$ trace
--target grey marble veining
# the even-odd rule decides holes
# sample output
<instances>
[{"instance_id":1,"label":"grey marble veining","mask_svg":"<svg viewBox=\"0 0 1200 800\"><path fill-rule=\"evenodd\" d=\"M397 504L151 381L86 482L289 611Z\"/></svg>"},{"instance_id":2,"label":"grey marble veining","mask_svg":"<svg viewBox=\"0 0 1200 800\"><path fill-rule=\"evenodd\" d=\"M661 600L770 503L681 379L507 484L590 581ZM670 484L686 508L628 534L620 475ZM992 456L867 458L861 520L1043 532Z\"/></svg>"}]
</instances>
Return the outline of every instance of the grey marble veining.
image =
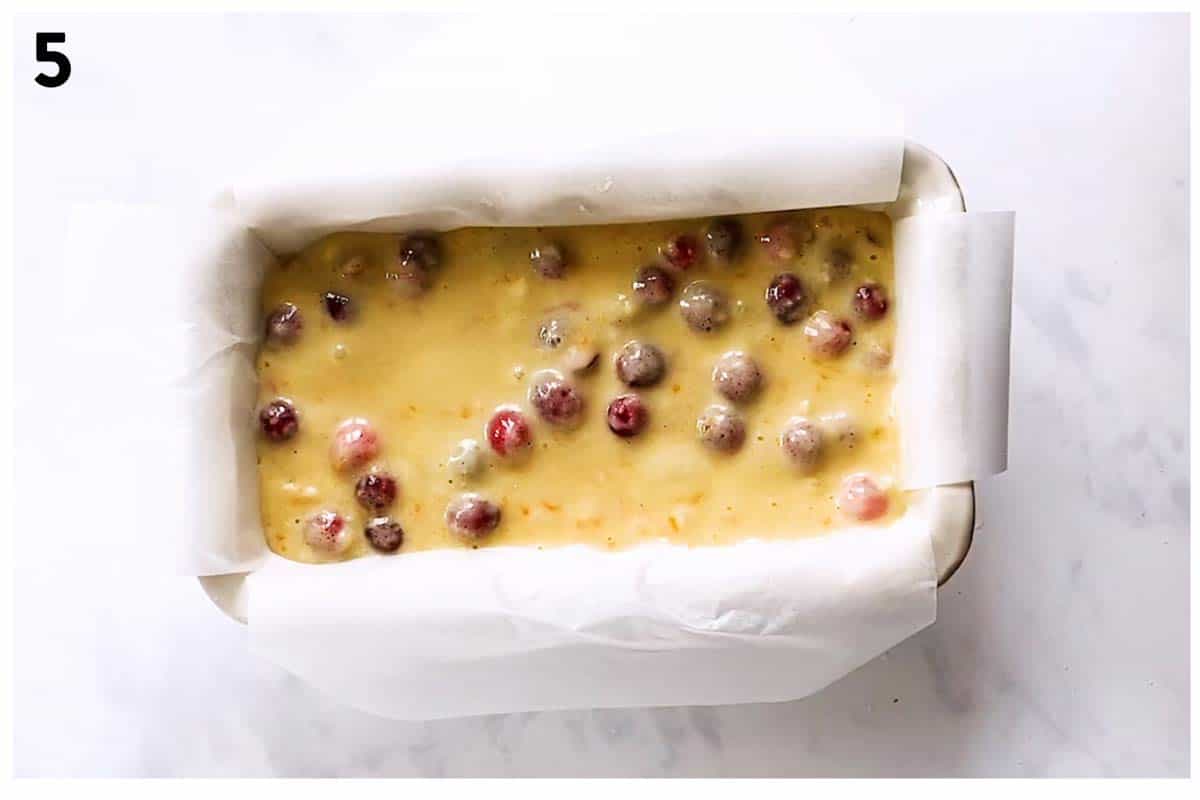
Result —
<instances>
[{"instance_id":1,"label":"grey marble veining","mask_svg":"<svg viewBox=\"0 0 1200 800\"><path fill-rule=\"evenodd\" d=\"M855 17L790 21L820 27L835 45L859 36L863 70L908 110L910 137L938 151L955 169L972 209L1017 209L1010 471L979 484L980 524L969 560L941 594L938 623L809 699L781 704L517 714L424 723L387 721L340 706L247 653L245 631L216 613L193 580L167 575L158 561L167 520L139 518L135 502L164 464L135 462L120 489L96 475L109 452L152 452L170 439L171 421L148 409L144 425L99 430L93 423L113 395L80 396L79 387L112 381L112 364L76 358L74 374L60 366L87 345L48 326L36 302L16 303L17 522L15 539L14 760L18 775L573 776L1182 775L1188 771L1188 276L1187 23L1183 17ZM151 23L66 19L77 67L71 88L52 95L21 79L31 67L16 51L17 298L40 298L64 290L58 256L64 203L116 197L137 201L210 188L217 168L241 168L306 97L334 91L410 28L445 23L428 19L379 21L366 28L345 20L234 18L161 24L168 35L144 36ZM136 65L165 52L168 41L180 63L225 54L208 72L176 76L169 92ZM16 22L17 41L44 27L32 16ZM245 108L245 123L229 127L217 108ZM138 37L139 50L117 47L122 37ZM306 55L321 49L320 72Z\"/></svg>"}]
</instances>

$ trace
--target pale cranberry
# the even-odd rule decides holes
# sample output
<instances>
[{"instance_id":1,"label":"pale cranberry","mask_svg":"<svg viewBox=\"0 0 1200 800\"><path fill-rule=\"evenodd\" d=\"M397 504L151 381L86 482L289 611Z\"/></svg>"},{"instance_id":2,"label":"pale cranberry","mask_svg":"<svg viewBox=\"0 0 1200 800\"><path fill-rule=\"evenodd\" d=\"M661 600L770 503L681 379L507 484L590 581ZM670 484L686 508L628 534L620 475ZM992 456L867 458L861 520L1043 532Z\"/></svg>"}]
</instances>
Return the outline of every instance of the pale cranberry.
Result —
<instances>
[{"instance_id":1,"label":"pale cranberry","mask_svg":"<svg viewBox=\"0 0 1200 800\"><path fill-rule=\"evenodd\" d=\"M785 324L790 324L798 320L803 314L808 303L809 296L805 286L799 277L791 273L782 273L775 276L766 291L765 298L769 309L776 318Z\"/></svg>"},{"instance_id":2,"label":"pale cranberry","mask_svg":"<svg viewBox=\"0 0 1200 800\"><path fill-rule=\"evenodd\" d=\"M633 437L641 432L647 426L649 414L641 398L633 393L619 396L610 402L607 413L607 422L611 431L618 436L625 438Z\"/></svg>"},{"instance_id":3,"label":"pale cranberry","mask_svg":"<svg viewBox=\"0 0 1200 800\"><path fill-rule=\"evenodd\" d=\"M445 514L446 524L451 533L469 542L477 540L494 530L500 523L502 515L500 507L476 494L464 494L454 499L448 504Z\"/></svg>"},{"instance_id":4,"label":"pale cranberry","mask_svg":"<svg viewBox=\"0 0 1200 800\"><path fill-rule=\"evenodd\" d=\"M779 262L787 262L796 258L804 246L815 240L815 230L809 224L796 220L781 220L771 224L758 238L767 254L773 260Z\"/></svg>"},{"instance_id":5,"label":"pale cranberry","mask_svg":"<svg viewBox=\"0 0 1200 800\"><path fill-rule=\"evenodd\" d=\"M704 445L715 451L729 453L739 450L745 441L746 433L745 423L737 412L722 406L714 405L707 408L697 420L697 433L700 440Z\"/></svg>"},{"instance_id":6,"label":"pale cranberry","mask_svg":"<svg viewBox=\"0 0 1200 800\"><path fill-rule=\"evenodd\" d=\"M564 368L573 373L580 374L590 372L600 362L600 352L594 347L586 345L574 345L567 348L563 355L561 362Z\"/></svg>"},{"instance_id":7,"label":"pale cranberry","mask_svg":"<svg viewBox=\"0 0 1200 800\"><path fill-rule=\"evenodd\" d=\"M654 385L663 377L666 367L666 359L661 350L654 345L635 340L626 343L617 354L615 361L616 376L628 386L641 387Z\"/></svg>"},{"instance_id":8,"label":"pale cranberry","mask_svg":"<svg viewBox=\"0 0 1200 800\"><path fill-rule=\"evenodd\" d=\"M298 432L299 424L298 415L293 405L289 400L282 398L276 398L265 405L259 412L259 420L261 429L266 438L274 442L282 442L290 439Z\"/></svg>"},{"instance_id":9,"label":"pale cranberry","mask_svg":"<svg viewBox=\"0 0 1200 800\"><path fill-rule=\"evenodd\" d=\"M455 450L448 460L448 466L455 473L464 478L471 477L479 473L484 464L484 456L480 445L475 439L465 439L460 441Z\"/></svg>"},{"instance_id":10,"label":"pale cranberry","mask_svg":"<svg viewBox=\"0 0 1200 800\"><path fill-rule=\"evenodd\" d=\"M729 218L714 219L707 227L704 235L706 248L710 256L716 260L723 261L730 261L737 257L742 247L743 237L741 226L736 220Z\"/></svg>"},{"instance_id":11,"label":"pale cranberry","mask_svg":"<svg viewBox=\"0 0 1200 800\"><path fill-rule=\"evenodd\" d=\"M398 251L395 268L387 271L384 275L401 293L411 295L419 294L429 286L434 269L439 265L441 258L441 248L438 239L431 234L415 233L402 238Z\"/></svg>"},{"instance_id":12,"label":"pale cranberry","mask_svg":"<svg viewBox=\"0 0 1200 800\"><path fill-rule=\"evenodd\" d=\"M866 522L880 518L887 513L889 502L888 494L881 489L872 477L862 472L846 477L841 484L836 504L841 513L854 520Z\"/></svg>"},{"instance_id":13,"label":"pale cranberry","mask_svg":"<svg viewBox=\"0 0 1200 800\"><path fill-rule=\"evenodd\" d=\"M348 471L364 466L377 456L380 448L379 436L371 424L364 419L352 418L341 423L334 432L331 447L331 462L337 471Z\"/></svg>"},{"instance_id":14,"label":"pale cranberry","mask_svg":"<svg viewBox=\"0 0 1200 800\"><path fill-rule=\"evenodd\" d=\"M303 318L298 308L293 303L282 303L267 317L266 334L268 343L275 345L285 345L294 343L299 337L303 328Z\"/></svg>"},{"instance_id":15,"label":"pale cranberry","mask_svg":"<svg viewBox=\"0 0 1200 800\"><path fill-rule=\"evenodd\" d=\"M404 532L402 526L390 517L382 516L374 518L367 522L364 531L365 538L372 547L379 552L388 553L396 552L402 546L404 539Z\"/></svg>"},{"instance_id":16,"label":"pale cranberry","mask_svg":"<svg viewBox=\"0 0 1200 800\"><path fill-rule=\"evenodd\" d=\"M818 426L802 416L790 420L781 435L780 440L781 449L791 463L804 472L808 472L815 468L820 459L823 447L823 436Z\"/></svg>"},{"instance_id":17,"label":"pale cranberry","mask_svg":"<svg viewBox=\"0 0 1200 800\"><path fill-rule=\"evenodd\" d=\"M818 356L832 358L840 355L850 346L853 336L852 330L848 322L834 317L829 311L819 310L810 316L804 325L803 332L811 350Z\"/></svg>"},{"instance_id":18,"label":"pale cranberry","mask_svg":"<svg viewBox=\"0 0 1200 800\"><path fill-rule=\"evenodd\" d=\"M584 405L583 399L576 387L552 369L536 375L531 384L529 395L530 402L541 418L553 425L562 426L573 426L578 424L582 417Z\"/></svg>"},{"instance_id":19,"label":"pale cranberry","mask_svg":"<svg viewBox=\"0 0 1200 800\"><path fill-rule=\"evenodd\" d=\"M552 279L560 279L564 277L566 272L567 260L563 249L560 245L553 243L546 243L533 248L530 253L530 260L533 270L543 278Z\"/></svg>"},{"instance_id":20,"label":"pale cranberry","mask_svg":"<svg viewBox=\"0 0 1200 800\"><path fill-rule=\"evenodd\" d=\"M713 370L712 378L716 391L733 402L743 402L751 399L759 392L762 382L762 373L756 361L744 352L738 351L730 351L719 358Z\"/></svg>"},{"instance_id":21,"label":"pale cranberry","mask_svg":"<svg viewBox=\"0 0 1200 800\"><path fill-rule=\"evenodd\" d=\"M686 323L694 330L701 332L710 332L723 326L729 319L730 315L728 298L720 289L706 281L695 281L683 289L679 303L681 314Z\"/></svg>"},{"instance_id":22,"label":"pale cranberry","mask_svg":"<svg viewBox=\"0 0 1200 800\"><path fill-rule=\"evenodd\" d=\"M441 258L441 251L440 242L433 234L415 233L406 236L402 241L399 249L398 260L402 267L417 269L428 272L434 269L439 265Z\"/></svg>"},{"instance_id":23,"label":"pale cranberry","mask_svg":"<svg viewBox=\"0 0 1200 800\"><path fill-rule=\"evenodd\" d=\"M557 314L545 318L539 323L537 337L539 345L545 349L557 349L565 342L570 332L570 320L566 314Z\"/></svg>"},{"instance_id":24,"label":"pale cranberry","mask_svg":"<svg viewBox=\"0 0 1200 800\"><path fill-rule=\"evenodd\" d=\"M306 520L304 527L304 538L306 543L314 549L328 553L339 553L346 549L350 540L349 532L344 517L335 511L323 510L315 514Z\"/></svg>"},{"instance_id":25,"label":"pale cranberry","mask_svg":"<svg viewBox=\"0 0 1200 800\"><path fill-rule=\"evenodd\" d=\"M850 274L854 261L853 254L845 248L834 246L826 255L823 264L825 274L831 282L842 280Z\"/></svg>"},{"instance_id":26,"label":"pale cranberry","mask_svg":"<svg viewBox=\"0 0 1200 800\"><path fill-rule=\"evenodd\" d=\"M674 291L674 279L667 271L657 266L647 266L642 268L636 273L632 283L632 288L636 297L642 302L648 305L654 306L663 304L669 301Z\"/></svg>"},{"instance_id":27,"label":"pale cranberry","mask_svg":"<svg viewBox=\"0 0 1200 800\"><path fill-rule=\"evenodd\" d=\"M526 416L516 408L506 407L497 410L489 420L485 428L485 437L493 450L502 457L509 457L517 455L532 446L532 431Z\"/></svg>"},{"instance_id":28,"label":"pale cranberry","mask_svg":"<svg viewBox=\"0 0 1200 800\"><path fill-rule=\"evenodd\" d=\"M854 294L852 304L855 311L859 317L869 320L878 320L886 314L889 306L887 295L882 287L874 283L867 283L858 287Z\"/></svg>"}]
</instances>

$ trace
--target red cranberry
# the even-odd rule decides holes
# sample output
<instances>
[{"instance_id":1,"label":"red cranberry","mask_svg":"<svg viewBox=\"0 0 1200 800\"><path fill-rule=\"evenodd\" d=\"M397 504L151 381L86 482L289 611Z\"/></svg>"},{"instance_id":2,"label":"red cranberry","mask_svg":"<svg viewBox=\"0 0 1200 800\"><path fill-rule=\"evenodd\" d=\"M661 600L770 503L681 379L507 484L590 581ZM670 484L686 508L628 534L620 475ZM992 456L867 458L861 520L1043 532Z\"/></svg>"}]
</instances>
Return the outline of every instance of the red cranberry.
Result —
<instances>
[{"instance_id":1,"label":"red cranberry","mask_svg":"<svg viewBox=\"0 0 1200 800\"><path fill-rule=\"evenodd\" d=\"M533 248L530 253L530 262L535 272L547 279L560 279L565 276L567 260L562 247L554 243L547 243Z\"/></svg>"},{"instance_id":2,"label":"red cranberry","mask_svg":"<svg viewBox=\"0 0 1200 800\"><path fill-rule=\"evenodd\" d=\"M705 230L705 242L708 252L714 259L722 261L730 261L737 257L741 249L743 238L741 226L736 220L730 218L714 219Z\"/></svg>"},{"instance_id":3,"label":"red cranberry","mask_svg":"<svg viewBox=\"0 0 1200 800\"><path fill-rule=\"evenodd\" d=\"M477 540L494 530L500 523L502 515L500 507L476 494L464 494L454 499L448 504L445 514L446 523L451 533L469 542Z\"/></svg>"},{"instance_id":4,"label":"red cranberry","mask_svg":"<svg viewBox=\"0 0 1200 800\"><path fill-rule=\"evenodd\" d=\"M402 545L404 540L404 532L402 526L390 517L382 516L374 518L367 522L364 531L365 538L372 547L379 552L388 553L396 552Z\"/></svg>"},{"instance_id":5,"label":"red cranberry","mask_svg":"<svg viewBox=\"0 0 1200 800\"><path fill-rule=\"evenodd\" d=\"M756 361L745 353L738 351L730 351L719 358L713 369L712 378L716 391L733 402L743 402L751 399L758 393L762 383L762 373Z\"/></svg>"},{"instance_id":6,"label":"red cranberry","mask_svg":"<svg viewBox=\"0 0 1200 800\"><path fill-rule=\"evenodd\" d=\"M352 418L341 423L334 433L331 445L331 460L335 469L339 471L346 471L362 467L376 457L380 448L379 435L366 419Z\"/></svg>"},{"instance_id":7,"label":"red cranberry","mask_svg":"<svg viewBox=\"0 0 1200 800\"><path fill-rule=\"evenodd\" d=\"M682 271L690 268L698 261L699 251L698 243L692 235L682 234L673 238L661 246L659 251L666 263L674 269Z\"/></svg>"},{"instance_id":8,"label":"red cranberry","mask_svg":"<svg viewBox=\"0 0 1200 800\"><path fill-rule=\"evenodd\" d=\"M530 402L541 418L553 425L562 426L573 426L578 424L582 416L584 405L583 398L575 387L556 372L551 370L535 376L530 388L529 396Z\"/></svg>"},{"instance_id":9,"label":"red cranberry","mask_svg":"<svg viewBox=\"0 0 1200 800\"><path fill-rule=\"evenodd\" d=\"M607 413L607 423L611 431L618 436L625 438L633 437L641 432L647 425L649 416L648 412L640 397L634 394L625 394L617 397L611 401Z\"/></svg>"},{"instance_id":10,"label":"red cranberry","mask_svg":"<svg viewBox=\"0 0 1200 800\"><path fill-rule=\"evenodd\" d=\"M347 296L333 292L327 292L323 297L323 304L330 318L336 322L345 322L351 320L356 312L355 303Z\"/></svg>"},{"instance_id":11,"label":"red cranberry","mask_svg":"<svg viewBox=\"0 0 1200 800\"><path fill-rule=\"evenodd\" d=\"M385 510L393 504L396 499L398 491L398 485L396 479L388 473L382 472L371 472L361 476L355 484L355 496L359 503L366 509L377 513Z\"/></svg>"},{"instance_id":12,"label":"red cranberry","mask_svg":"<svg viewBox=\"0 0 1200 800\"><path fill-rule=\"evenodd\" d=\"M816 355L827 358L839 356L850 346L853 336L852 329L848 322L834 317L831 313L825 310L819 310L810 316L804 325L803 332L811 349Z\"/></svg>"},{"instance_id":13,"label":"red cranberry","mask_svg":"<svg viewBox=\"0 0 1200 800\"><path fill-rule=\"evenodd\" d=\"M303 318L298 308L293 303L283 303L271 312L267 319L266 336L269 343L276 345L282 345L294 343L299 337L303 328Z\"/></svg>"},{"instance_id":14,"label":"red cranberry","mask_svg":"<svg viewBox=\"0 0 1200 800\"><path fill-rule=\"evenodd\" d=\"M272 442L282 442L290 439L298 432L299 424L298 415L293 405L289 400L282 398L276 398L265 405L259 412L259 422L264 435Z\"/></svg>"},{"instance_id":15,"label":"red cranberry","mask_svg":"<svg viewBox=\"0 0 1200 800\"><path fill-rule=\"evenodd\" d=\"M658 266L647 266L640 269L636 274L633 280L632 287L636 297L648 305L656 306L668 302L673 294L675 282L670 273Z\"/></svg>"},{"instance_id":16,"label":"red cranberry","mask_svg":"<svg viewBox=\"0 0 1200 800\"><path fill-rule=\"evenodd\" d=\"M694 281L684 288L679 303L681 315L690 328L700 332L710 332L723 326L729 319L730 315L728 298L720 289L705 281Z\"/></svg>"},{"instance_id":17,"label":"red cranberry","mask_svg":"<svg viewBox=\"0 0 1200 800\"><path fill-rule=\"evenodd\" d=\"M865 522L880 518L887 513L889 502L887 493L881 489L872 477L862 472L845 477L838 493L837 506L841 512L852 519Z\"/></svg>"},{"instance_id":18,"label":"red cranberry","mask_svg":"<svg viewBox=\"0 0 1200 800\"><path fill-rule=\"evenodd\" d=\"M628 386L643 387L656 384L665 374L666 360L661 350L652 344L634 340L626 343L617 354L615 361L616 376Z\"/></svg>"},{"instance_id":19,"label":"red cranberry","mask_svg":"<svg viewBox=\"0 0 1200 800\"><path fill-rule=\"evenodd\" d=\"M802 315L808 303L808 291L799 277L792 273L780 273L774 277L767 290L765 296L767 305L776 318L785 324L791 324L797 321Z\"/></svg>"},{"instance_id":20,"label":"red cranberry","mask_svg":"<svg viewBox=\"0 0 1200 800\"><path fill-rule=\"evenodd\" d=\"M528 421L524 414L516 408L507 407L498 409L489 420L485 428L485 437L493 450L502 457L514 456L532 446L532 432Z\"/></svg>"},{"instance_id":21,"label":"red cranberry","mask_svg":"<svg viewBox=\"0 0 1200 800\"><path fill-rule=\"evenodd\" d=\"M889 302L886 294L882 287L874 283L866 283L856 289L852 302L855 312L861 317L868 320L878 320L886 314L889 306Z\"/></svg>"},{"instance_id":22,"label":"red cranberry","mask_svg":"<svg viewBox=\"0 0 1200 800\"><path fill-rule=\"evenodd\" d=\"M304 528L304 540L312 548L329 553L337 553L342 551L349 545L349 534L345 520L339 513L329 510L323 510L310 517L306 522Z\"/></svg>"}]
</instances>

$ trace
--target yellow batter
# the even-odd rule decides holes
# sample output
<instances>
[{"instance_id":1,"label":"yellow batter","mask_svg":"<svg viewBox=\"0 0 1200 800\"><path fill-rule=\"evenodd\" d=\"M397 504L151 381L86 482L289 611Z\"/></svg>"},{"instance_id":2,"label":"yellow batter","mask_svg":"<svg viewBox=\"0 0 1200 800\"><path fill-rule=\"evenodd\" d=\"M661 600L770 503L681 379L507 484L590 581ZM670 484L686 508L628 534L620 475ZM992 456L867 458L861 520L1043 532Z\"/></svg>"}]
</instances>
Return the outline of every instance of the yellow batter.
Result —
<instances>
[{"instance_id":1,"label":"yellow batter","mask_svg":"<svg viewBox=\"0 0 1200 800\"><path fill-rule=\"evenodd\" d=\"M355 479L369 468L394 474L400 493L388 513L404 529L401 552L466 545L446 528L446 504L464 492L477 492L500 505L500 525L473 546L589 544L615 549L657 537L699 546L755 538L811 536L845 524L834 505L839 485L849 473L871 472L889 494L884 523L904 512L904 495L890 484L898 466L898 441L891 401L894 377L885 362L894 336L894 313L872 322L856 317L850 305L856 288L870 280L890 291L893 279L891 221L881 213L841 208L737 217L745 233L741 256L726 264L703 254L706 220L562 228L472 228L440 234L441 259L425 292L400 292L384 274L395 269L401 234L340 233L325 237L269 273L263 289L264 316L284 303L295 304L304 324L292 342L265 344L258 358L260 407L281 396L292 402L299 417L298 433L285 441L259 440L262 522L271 550L300 562L337 560L373 553L362 532L372 513L355 501ZM809 311L825 309L853 324L853 345L839 358L817 358L806 345L803 321L783 326L767 307L763 294L775 275L786 270L799 275L815 296ZM683 232L697 237L702 253L698 263L677 276L672 301L656 308L638 304L630 287L637 268L661 261L659 246ZM530 377L546 367L564 370L585 397L584 421L575 429L554 428L537 417L527 399ZM483 430L495 407L520 405L532 424L534 444L528 457L513 463L490 454ZM677 302L685 285L696 278L710 281L730 295L731 319L717 331L699 334L684 323ZM713 363L729 350L742 350L758 361L766 380L757 399L732 405L713 391ZM612 355L631 338L653 343L665 353L669 368L660 384L632 390L617 380ZM746 419L745 445L736 454L713 452L697 440L697 415L716 401L735 407ZM370 464L339 471L330 462L331 437L347 418L367 419L379 436L379 453ZM784 457L778 438L789 419L799 414L820 423L828 435L816 470L806 475ZM633 390L650 411L650 423L641 435L621 439L608 430L605 413L610 399ZM795 257L781 263L758 238L770 225L785 218L816 234ZM324 509L343 515L347 545L338 553L313 548L304 538L305 521ZM569 258L565 278L551 281L530 268L530 251L557 242ZM480 441L486 462L477 477L463 477L447 463L465 437ZM563 345L551 350L538 340L539 325L554 315L566 321ZM329 290L351 298L356 312L342 323L333 320L322 299ZM573 376L563 367L570 347L574 358L594 347L600 360L590 372ZM831 278L830 264L850 253L849 276Z\"/></svg>"}]
</instances>

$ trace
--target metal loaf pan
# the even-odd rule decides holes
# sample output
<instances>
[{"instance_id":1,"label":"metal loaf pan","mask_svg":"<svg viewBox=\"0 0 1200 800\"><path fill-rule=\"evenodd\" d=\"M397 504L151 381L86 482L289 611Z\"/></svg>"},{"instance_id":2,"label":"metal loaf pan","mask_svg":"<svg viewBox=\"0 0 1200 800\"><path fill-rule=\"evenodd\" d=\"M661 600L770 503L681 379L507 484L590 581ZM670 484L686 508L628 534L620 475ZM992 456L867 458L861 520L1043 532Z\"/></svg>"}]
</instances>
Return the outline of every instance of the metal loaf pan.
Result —
<instances>
[{"instance_id":1,"label":"metal loaf pan","mask_svg":"<svg viewBox=\"0 0 1200 800\"><path fill-rule=\"evenodd\" d=\"M974 486L972 481L920 490L912 493L911 506L924 506L931 521L931 537L939 586L945 584L961 565L971 545L975 518ZM883 211L895 220L924 213L965 211L965 202L956 178L944 160L926 148L910 142L905 145L900 189L896 201L871 208ZM247 619L247 603L244 589L246 573L203 577L197 578L210 599L228 616L244 624Z\"/></svg>"}]
</instances>

